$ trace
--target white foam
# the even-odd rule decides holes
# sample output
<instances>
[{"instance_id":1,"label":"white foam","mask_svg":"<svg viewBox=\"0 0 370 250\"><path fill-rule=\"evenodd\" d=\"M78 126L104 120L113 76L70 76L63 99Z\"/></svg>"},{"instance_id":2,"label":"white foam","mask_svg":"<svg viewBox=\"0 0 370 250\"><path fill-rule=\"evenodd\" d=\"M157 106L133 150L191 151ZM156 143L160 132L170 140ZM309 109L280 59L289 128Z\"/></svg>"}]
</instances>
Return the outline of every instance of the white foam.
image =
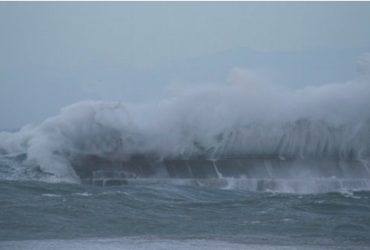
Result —
<instances>
[{"instance_id":1,"label":"white foam","mask_svg":"<svg viewBox=\"0 0 370 250\"><path fill-rule=\"evenodd\" d=\"M47 197L53 197L51 198L58 197L62 197L62 195L49 193L44 193L46 194L42 194L42 196Z\"/></svg>"},{"instance_id":2,"label":"white foam","mask_svg":"<svg viewBox=\"0 0 370 250\"><path fill-rule=\"evenodd\" d=\"M77 196L81 196L86 197L94 195L93 194L86 192L80 192L78 193L72 193L72 195Z\"/></svg>"},{"instance_id":3,"label":"white foam","mask_svg":"<svg viewBox=\"0 0 370 250\"><path fill-rule=\"evenodd\" d=\"M289 250L300 249L304 250L315 249L349 249L348 247L332 246L293 246L246 244L239 244L216 240L176 240L152 238L153 239L132 237L130 238L106 239L86 239L64 240L38 240L16 241L0 241L0 248L10 250L21 250L25 249L30 250L47 250L51 249L56 250L75 250L79 249L100 250L145 250L149 249L154 250L170 250L174 249L181 250L223 250L227 249L242 250L247 250L251 249L258 250L270 250L274 249L279 250ZM356 249L368 249L370 248L356 246Z\"/></svg>"},{"instance_id":4,"label":"white foam","mask_svg":"<svg viewBox=\"0 0 370 250\"><path fill-rule=\"evenodd\" d=\"M59 115L49 118L38 126L27 127L16 133L0 133L0 151L4 154L27 154L27 164L51 175L43 180L78 182L79 180L70 164L75 155L84 154L92 154L115 158L125 159L138 154L152 155L159 158L187 156L205 154L210 158L225 154L257 154L262 155L277 154L281 157L292 155L300 157L319 157L326 156L353 157L364 160L370 156L370 94L369 61L365 55L360 62L360 76L354 80L343 83L331 84L294 90L262 83L247 77L241 69L232 72L228 85L221 87L213 87L189 90L157 103L136 105L113 102L90 101L80 102L64 108Z\"/></svg>"}]
</instances>

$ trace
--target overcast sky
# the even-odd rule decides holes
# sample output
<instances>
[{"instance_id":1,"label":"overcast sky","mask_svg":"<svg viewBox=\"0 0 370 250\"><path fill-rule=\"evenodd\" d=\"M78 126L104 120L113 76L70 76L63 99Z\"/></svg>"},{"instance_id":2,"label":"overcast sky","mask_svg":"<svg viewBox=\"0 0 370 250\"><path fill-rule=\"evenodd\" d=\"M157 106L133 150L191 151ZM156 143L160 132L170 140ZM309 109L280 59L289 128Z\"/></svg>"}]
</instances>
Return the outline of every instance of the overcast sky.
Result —
<instances>
[{"instance_id":1,"label":"overcast sky","mask_svg":"<svg viewBox=\"0 0 370 250\"><path fill-rule=\"evenodd\" d=\"M232 3L160 2L63 3L1 3L0 4L0 24L1 38L0 42L1 64L35 63L48 63L75 64L88 63L93 59L139 66L170 59L178 59L202 55L237 47L247 47L260 50L292 50L323 47L349 48L367 46L370 42L369 24L370 20L370 3L365 2L359 3L285 2L236 2Z\"/></svg>"},{"instance_id":2,"label":"overcast sky","mask_svg":"<svg viewBox=\"0 0 370 250\"><path fill-rule=\"evenodd\" d=\"M84 83L80 81L89 69L94 71L101 66L103 70L120 69L127 71L149 68L173 61L204 57L230 49L245 48L268 52L285 51L304 51L316 49L352 49L368 47L370 43L370 2L364 2L236 2L232 3L224 2L99 2L37 2L0 2L0 116L0 129L19 127L29 122L40 121L63 106L83 98L95 97L78 93L71 84L77 85L75 89L81 89ZM109 89L108 82L105 88Z\"/></svg>"}]
</instances>

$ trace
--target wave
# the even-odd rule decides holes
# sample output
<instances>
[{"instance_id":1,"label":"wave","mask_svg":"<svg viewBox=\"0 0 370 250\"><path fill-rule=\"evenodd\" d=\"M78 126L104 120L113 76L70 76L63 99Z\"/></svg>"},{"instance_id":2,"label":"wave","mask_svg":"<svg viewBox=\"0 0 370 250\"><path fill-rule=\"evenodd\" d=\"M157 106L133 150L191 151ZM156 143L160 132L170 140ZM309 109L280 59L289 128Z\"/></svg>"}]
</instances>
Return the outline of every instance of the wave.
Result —
<instances>
[{"instance_id":1,"label":"wave","mask_svg":"<svg viewBox=\"0 0 370 250\"><path fill-rule=\"evenodd\" d=\"M0 152L2 159L9 159L20 164L25 172L54 181L81 182L81 167L88 169L93 165L98 165L99 160L114 163L124 164L135 159L149 159L154 164L178 160L193 160L200 159L204 161L230 159L259 159L261 165L268 165L271 159L288 160L290 169L298 165L307 172L314 172L316 178L332 165L325 165L325 160L330 159L335 164L334 176L339 176L352 171L360 162L366 170L370 157L370 98L369 55L360 59L360 74L356 79L346 82L293 90L248 79L248 72L238 69L233 71L227 85L219 87L200 88L184 91L179 94L156 103L146 104L135 104L118 102L84 101L63 108L59 114L46 120L37 126L27 126L15 133L4 132L0 133ZM10 170L9 163L3 163L2 174ZM346 162L345 171L339 171L342 162ZM103 171L109 164L104 164L99 167ZM251 164L243 164L243 169ZM166 170L169 175L168 168L158 167ZM321 171L314 170L319 166ZM272 168L277 169L274 162Z\"/></svg>"}]
</instances>

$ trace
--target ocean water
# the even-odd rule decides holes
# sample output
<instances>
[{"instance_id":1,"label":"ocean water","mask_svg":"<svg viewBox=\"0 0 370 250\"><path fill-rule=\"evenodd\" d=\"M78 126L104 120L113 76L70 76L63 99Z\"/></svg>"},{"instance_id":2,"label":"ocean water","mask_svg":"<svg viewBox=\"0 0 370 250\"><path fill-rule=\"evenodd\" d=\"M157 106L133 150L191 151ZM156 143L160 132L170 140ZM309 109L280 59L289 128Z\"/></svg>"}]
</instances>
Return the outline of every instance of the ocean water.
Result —
<instances>
[{"instance_id":1,"label":"ocean water","mask_svg":"<svg viewBox=\"0 0 370 250\"><path fill-rule=\"evenodd\" d=\"M149 185L135 184L107 187L101 187L90 185L62 184L28 181L0 181L0 249L177 249L367 249L370 245L370 191L349 191L311 194L300 194L268 192L252 192L240 189L223 189L186 185L179 185L162 183Z\"/></svg>"},{"instance_id":2,"label":"ocean water","mask_svg":"<svg viewBox=\"0 0 370 250\"><path fill-rule=\"evenodd\" d=\"M228 85L190 90L156 103L133 104L120 102L84 101L63 108L60 113L39 124L28 125L15 132L0 132L0 249L370 249L370 57L367 53L359 62L359 75L351 81L297 89L291 89L253 81L240 70L231 77Z\"/></svg>"}]
</instances>

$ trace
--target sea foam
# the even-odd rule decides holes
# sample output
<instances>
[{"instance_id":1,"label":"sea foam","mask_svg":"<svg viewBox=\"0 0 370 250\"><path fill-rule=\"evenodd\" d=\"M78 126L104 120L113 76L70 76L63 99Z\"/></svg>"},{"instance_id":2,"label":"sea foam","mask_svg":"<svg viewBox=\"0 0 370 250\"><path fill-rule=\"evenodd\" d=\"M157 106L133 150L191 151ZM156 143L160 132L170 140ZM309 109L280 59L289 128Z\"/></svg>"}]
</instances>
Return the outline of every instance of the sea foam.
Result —
<instances>
[{"instance_id":1,"label":"sea foam","mask_svg":"<svg viewBox=\"0 0 370 250\"><path fill-rule=\"evenodd\" d=\"M367 53L358 62L359 73L356 79L342 83L334 83L321 86L291 89L262 82L255 78L250 78L247 71L240 69L233 70L225 86L209 87L201 87L184 91L156 103L140 104L98 101L82 101L63 108L59 114L46 120L37 126L26 126L18 132L11 133L5 132L0 133L0 151L2 157L25 158L24 164L41 173L52 181L60 181L79 182L71 163L79 155L94 155L124 162L138 155L158 160L169 159L189 159L194 158L217 159L238 155L250 155L262 157L274 155L280 158L326 158L368 160L370 155L370 69L370 57Z\"/></svg>"}]
</instances>

